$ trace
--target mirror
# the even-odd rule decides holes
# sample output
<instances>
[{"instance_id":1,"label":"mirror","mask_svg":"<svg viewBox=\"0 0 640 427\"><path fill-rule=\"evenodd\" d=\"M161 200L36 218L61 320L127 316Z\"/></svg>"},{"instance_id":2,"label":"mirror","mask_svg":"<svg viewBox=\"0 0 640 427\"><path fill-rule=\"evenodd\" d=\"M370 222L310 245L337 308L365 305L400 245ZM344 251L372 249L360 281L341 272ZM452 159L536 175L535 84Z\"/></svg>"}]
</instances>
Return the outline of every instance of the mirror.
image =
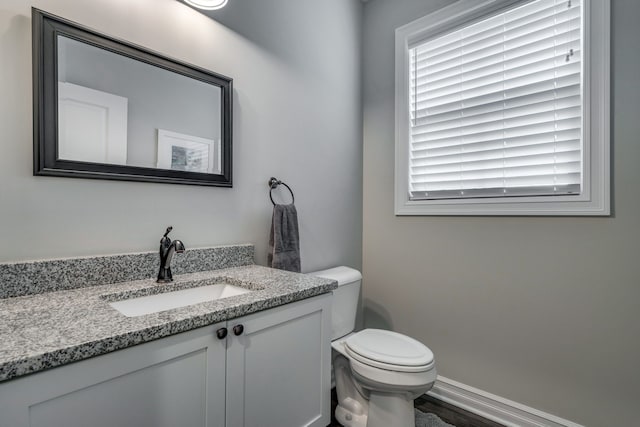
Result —
<instances>
[{"instance_id":1,"label":"mirror","mask_svg":"<svg viewBox=\"0 0 640 427\"><path fill-rule=\"evenodd\" d=\"M231 102L232 80L225 76L174 60L140 47L96 32L33 8L34 100L34 175L41 175L146 181L231 187Z\"/></svg>"}]
</instances>

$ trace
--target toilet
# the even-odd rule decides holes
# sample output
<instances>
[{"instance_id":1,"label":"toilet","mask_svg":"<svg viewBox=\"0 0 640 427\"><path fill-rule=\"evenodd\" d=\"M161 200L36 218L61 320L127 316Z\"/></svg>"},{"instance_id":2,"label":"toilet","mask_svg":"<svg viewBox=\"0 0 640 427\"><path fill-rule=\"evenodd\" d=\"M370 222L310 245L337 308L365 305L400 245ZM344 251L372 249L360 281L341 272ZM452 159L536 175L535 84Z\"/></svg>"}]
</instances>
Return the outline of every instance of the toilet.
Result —
<instances>
[{"instance_id":1,"label":"toilet","mask_svg":"<svg viewBox=\"0 0 640 427\"><path fill-rule=\"evenodd\" d=\"M335 413L337 421L345 427L415 427L414 399L423 394L431 388L436 379L434 356L430 349L415 339L395 332L377 329L367 329L354 333L357 307L362 276L359 271L346 267L337 267L311 273L316 276L336 280L339 286L334 292L332 312L332 360L338 403Z\"/></svg>"}]
</instances>

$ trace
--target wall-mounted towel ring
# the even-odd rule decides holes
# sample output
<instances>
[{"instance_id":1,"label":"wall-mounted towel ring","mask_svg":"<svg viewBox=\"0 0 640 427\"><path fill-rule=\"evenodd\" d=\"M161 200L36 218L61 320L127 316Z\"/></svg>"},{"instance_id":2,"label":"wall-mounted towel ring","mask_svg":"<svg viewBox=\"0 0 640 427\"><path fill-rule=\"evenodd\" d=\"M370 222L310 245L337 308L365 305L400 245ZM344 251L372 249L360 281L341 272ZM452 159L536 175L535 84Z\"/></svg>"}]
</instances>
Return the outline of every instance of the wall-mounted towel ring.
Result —
<instances>
[{"instance_id":1,"label":"wall-mounted towel ring","mask_svg":"<svg viewBox=\"0 0 640 427\"><path fill-rule=\"evenodd\" d=\"M273 205L275 206L276 204L273 199L272 194L273 189L277 188L280 185L284 185L289 191L291 195L292 199L291 204L293 204L295 199L294 194L290 187L285 183L279 180L272 176L268 182L268 184L270 188L269 196L271 200Z\"/></svg>"}]
</instances>

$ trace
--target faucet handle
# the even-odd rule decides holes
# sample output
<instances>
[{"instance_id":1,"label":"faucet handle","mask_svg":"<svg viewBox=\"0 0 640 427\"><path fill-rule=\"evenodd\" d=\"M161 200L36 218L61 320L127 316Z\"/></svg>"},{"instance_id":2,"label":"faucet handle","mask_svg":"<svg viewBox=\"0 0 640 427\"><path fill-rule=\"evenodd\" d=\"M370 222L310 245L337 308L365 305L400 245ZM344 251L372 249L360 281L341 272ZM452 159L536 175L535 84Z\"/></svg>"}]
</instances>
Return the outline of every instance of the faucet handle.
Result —
<instances>
[{"instance_id":1,"label":"faucet handle","mask_svg":"<svg viewBox=\"0 0 640 427\"><path fill-rule=\"evenodd\" d=\"M183 253L186 249L185 246L181 240L175 239L177 240L173 240L173 244L175 249L175 252L179 253Z\"/></svg>"},{"instance_id":2,"label":"faucet handle","mask_svg":"<svg viewBox=\"0 0 640 427\"><path fill-rule=\"evenodd\" d=\"M167 237L168 235L172 230L172 226L168 226L170 227L167 227L165 234L164 233L163 237Z\"/></svg>"}]
</instances>

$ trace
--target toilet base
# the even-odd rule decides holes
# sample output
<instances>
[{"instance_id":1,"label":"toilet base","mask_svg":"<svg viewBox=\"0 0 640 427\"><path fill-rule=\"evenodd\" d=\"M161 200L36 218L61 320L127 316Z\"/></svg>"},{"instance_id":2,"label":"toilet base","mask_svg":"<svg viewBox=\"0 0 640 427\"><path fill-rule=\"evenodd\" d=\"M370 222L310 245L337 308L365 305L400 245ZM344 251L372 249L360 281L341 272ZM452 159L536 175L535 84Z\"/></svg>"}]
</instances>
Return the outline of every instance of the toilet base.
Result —
<instances>
[{"instance_id":1,"label":"toilet base","mask_svg":"<svg viewBox=\"0 0 640 427\"><path fill-rule=\"evenodd\" d=\"M350 373L349 361L345 357L334 351L333 370L335 374L336 386L336 392L338 401L338 405L335 411L336 420L344 427L367 427L368 400L362 394L362 390L355 384Z\"/></svg>"},{"instance_id":2,"label":"toilet base","mask_svg":"<svg viewBox=\"0 0 640 427\"><path fill-rule=\"evenodd\" d=\"M406 394L391 394L376 392L371 392L369 399L369 406L367 427L386 427L390 426L399 427L415 427L414 400L409 398Z\"/></svg>"},{"instance_id":3,"label":"toilet base","mask_svg":"<svg viewBox=\"0 0 640 427\"><path fill-rule=\"evenodd\" d=\"M343 427L415 427L414 400L408 400L408 396L403 394L394 394L378 393L372 392L369 397L368 408L368 413L362 413L361 406L353 399L347 398L336 407L335 414L336 419Z\"/></svg>"},{"instance_id":4,"label":"toilet base","mask_svg":"<svg viewBox=\"0 0 640 427\"><path fill-rule=\"evenodd\" d=\"M367 414L358 414L358 411L354 411L350 410L339 404L336 408L335 413L335 417L338 422L345 427L367 427ZM349 402L342 402L345 403Z\"/></svg>"}]
</instances>

